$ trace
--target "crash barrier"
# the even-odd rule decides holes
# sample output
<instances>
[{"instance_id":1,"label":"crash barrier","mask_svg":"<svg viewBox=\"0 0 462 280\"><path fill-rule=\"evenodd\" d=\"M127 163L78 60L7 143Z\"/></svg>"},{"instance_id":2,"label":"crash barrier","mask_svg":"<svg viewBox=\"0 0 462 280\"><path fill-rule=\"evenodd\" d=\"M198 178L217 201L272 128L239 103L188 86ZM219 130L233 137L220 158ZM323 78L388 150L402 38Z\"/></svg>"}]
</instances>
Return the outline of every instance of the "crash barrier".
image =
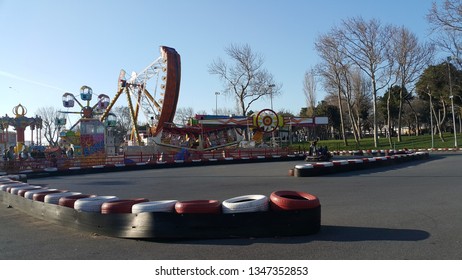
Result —
<instances>
[{"instance_id":1,"label":"crash barrier","mask_svg":"<svg viewBox=\"0 0 462 280\"><path fill-rule=\"evenodd\" d=\"M399 154L386 156L358 158L341 160L335 160L328 162L315 162L295 165L293 169L289 171L289 175L297 177L305 177L325 175L342 172L354 171L397 164L417 160L421 160L430 158L428 152L414 152L416 153Z\"/></svg>"},{"instance_id":2,"label":"crash barrier","mask_svg":"<svg viewBox=\"0 0 462 280\"><path fill-rule=\"evenodd\" d=\"M0 196L3 203L35 217L69 227L115 237L145 239L195 239L216 238L289 236L315 234L321 229L321 206L319 200L316 196L307 193L294 191L275 191L268 197L264 195L247 195L228 199L221 202L217 200L198 200L186 201L168 200L150 201L144 198L122 199L115 196L109 196L87 195L65 190L50 189L0 177Z\"/></svg>"},{"instance_id":3,"label":"crash barrier","mask_svg":"<svg viewBox=\"0 0 462 280\"><path fill-rule=\"evenodd\" d=\"M392 149L371 149L363 150L365 149L359 150L341 150L331 151L332 155L349 156L379 156L410 153L421 152L457 152L461 150L461 148L428 148L410 149L404 148L406 149L398 149L400 150Z\"/></svg>"},{"instance_id":4,"label":"crash barrier","mask_svg":"<svg viewBox=\"0 0 462 280\"><path fill-rule=\"evenodd\" d=\"M300 160L305 158L305 153L285 148L273 149L267 149L229 150L218 152L205 152L192 154L187 157L177 158L175 153L140 154L134 155L125 155L103 158L96 158L88 157L80 159L64 159L55 163L54 165L47 161L20 161L14 162L14 167L6 168L3 174L25 174L29 178L36 178L52 176L73 175L93 173L108 172L162 168L176 167L199 166L222 164L247 163L251 163L273 161L285 161ZM2 168L1 164L5 164L0 162L0 169Z\"/></svg>"}]
</instances>

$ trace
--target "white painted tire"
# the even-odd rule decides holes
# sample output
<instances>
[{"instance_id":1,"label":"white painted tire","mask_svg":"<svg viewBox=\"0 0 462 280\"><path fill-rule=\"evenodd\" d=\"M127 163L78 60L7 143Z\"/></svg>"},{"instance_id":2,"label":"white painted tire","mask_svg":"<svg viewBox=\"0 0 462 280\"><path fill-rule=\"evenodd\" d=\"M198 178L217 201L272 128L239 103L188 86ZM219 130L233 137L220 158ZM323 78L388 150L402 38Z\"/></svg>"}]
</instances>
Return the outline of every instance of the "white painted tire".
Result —
<instances>
[{"instance_id":1,"label":"white painted tire","mask_svg":"<svg viewBox=\"0 0 462 280\"><path fill-rule=\"evenodd\" d=\"M54 204L58 204L61 197L65 197L74 195L78 195L82 193L79 192L62 192L58 193L51 193L45 196L44 198L44 202L47 203Z\"/></svg>"},{"instance_id":2,"label":"white painted tire","mask_svg":"<svg viewBox=\"0 0 462 280\"><path fill-rule=\"evenodd\" d=\"M13 181L8 177L2 177L4 176L0 177L0 184L3 183Z\"/></svg>"},{"instance_id":3,"label":"white painted tire","mask_svg":"<svg viewBox=\"0 0 462 280\"><path fill-rule=\"evenodd\" d=\"M269 207L269 200L267 196L263 195L244 195L246 196L241 196L228 199L222 202L222 209L223 213L227 214L232 213L257 212L261 212L268 211Z\"/></svg>"},{"instance_id":4,"label":"white painted tire","mask_svg":"<svg viewBox=\"0 0 462 280\"><path fill-rule=\"evenodd\" d=\"M16 187L25 186L29 184L21 182L15 182L17 183L2 184L0 185L0 189L1 191L5 191L6 193L7 189L7 188L12 187Z\"/></svg>"},{"instance_id":5,"label":"white painted tire","mask_svg":"<svg viewBox=\"0 0 462 280\"><path fill-rule=\"evenodd\" d=\"M179 201L175 200L161 200L159 201L152 201L134 204L132 207L132 213L154 212L174 212L175 210L175 204Z\"/></svg>"},{"instance_id":6,"label":"white painted tire","mask_svg":"<svg viewBox=\"0 0 462 280\"><path fill-rule=\"evenodd\" d=\"M42 187L26 184L28 185L13 187L10 189L10 193L14 195L18 195L18 192L21 190L29 190L38 189Z\"/></svg>"},{"instance_id":7,"label":"white painted tire","mask_svg":"<svg viewBox=\"0 0 462 280\"><path fill-rule=\"evenodd\" d=\"M79 199L75 201L74 205L74 209L78 211L85 212L101 212L101 207L103 203L110 201L118 200L119 198L116 196L94 196L96 197L91 197Z\"/></svg>"},{"instance_id":8,"label":"white painted tire","mask_svg":"<svg viewBox=\"0 0 462 280\"><path fill-rule=\"evenodd\" d=\"M55 167L47 167L49 168L45 168L44 171L49 172L55 172L59 170Z\"/></svg>"},{"instance_id":9,"label":"white painted tire","mask_svg":"<svg viewBox=\"0 0 462 280\"><path fill-rule=\"evenodd\" d=\"M42 188L40 189L35 189L27 191L24 195L25 198L28 199L32 200L34 195L34 194L39 193L50 191L57 191L57 189L50 189L46 188Z\"/></svg>"}]
</instances>

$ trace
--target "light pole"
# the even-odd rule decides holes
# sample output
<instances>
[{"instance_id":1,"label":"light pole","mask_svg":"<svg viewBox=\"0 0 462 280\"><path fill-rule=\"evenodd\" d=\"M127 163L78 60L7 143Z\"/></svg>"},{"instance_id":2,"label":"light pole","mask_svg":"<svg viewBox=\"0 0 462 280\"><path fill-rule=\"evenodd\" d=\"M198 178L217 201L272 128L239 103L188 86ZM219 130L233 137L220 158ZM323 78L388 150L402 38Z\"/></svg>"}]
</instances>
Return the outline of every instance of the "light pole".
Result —
<instances>
[{"instance_id":1,"label":"light pole","mask_svg":"<svg viewBox=\"0 0 462 280\"><path fill-rule=\"evenodd\" d=\"M215 92L216 100L216 112L215 112L217 116L218 114L218 108L217 103L218 105L217 99L218 101L218 95L220 95L220 92Z\"/></svg>"},{"instance_id":2,"label":"light pole","mask_svg":"<svg viewBox=\"0 0 462 280\"><path fill-rule=\"evenodd\" d=\"M431 147L433 150L434 146L434 137L433 128L432 105L432 97L431 92L429 86L430 85L427 85L427 89L429 97L429 106L430 120L431 138Z\"/></svg>"},{"instance_id":3,"label":"light pole","mask_svg":"<svg viewBox=\"0 0 462 280\"><path fill-rule=\"evenodd\" d=\"M448 57L447 60L448 67L449 83L450 96L449 96L451 100L452 114L453 121L454 139L454 147L457 148L458 146L457 139L457 135L455 119L454 106L454 98L452 88L452 84L450 67L450 63L451 57Z\"/></svg>"},{"instance_id":4,"label":"light pole","mask_svg":"<svg viewBox=\"0 0 462 280\"><path fill-rule=\"evenodd\" d=\"M273 87L275 87L275 84L271 84L269 85L268 85L270 92L270 100L271 110L273 110ZM272 132L271 142L271 146L274 147L275 145L274 130Z\"/></svg>"},{"instance_id":5,"label":"light pole","mask_svg":"<svg viewBox=\"0 0 462 280\"><path fill-rule=\"evenodd\" d=\"M271 110L273 110L273 87L275 87L275 84L272 84L268 85L268 86L270 90L270 100Z\"/></svg>"}]
</instances>

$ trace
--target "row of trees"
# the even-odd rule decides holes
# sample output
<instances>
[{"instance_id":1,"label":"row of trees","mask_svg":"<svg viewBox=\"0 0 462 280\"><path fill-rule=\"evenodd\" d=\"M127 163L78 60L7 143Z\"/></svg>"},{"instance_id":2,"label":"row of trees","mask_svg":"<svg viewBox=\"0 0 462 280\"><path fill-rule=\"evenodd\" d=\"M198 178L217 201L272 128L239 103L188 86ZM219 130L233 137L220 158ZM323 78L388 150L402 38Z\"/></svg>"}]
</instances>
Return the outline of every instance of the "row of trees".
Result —
<instances>
[{"instance_id":1,"label":"row of trees","mask_svg":"<svg viewBox=\"0 0 462 280\"><path fill-rule=\"evenodd\" d=\"M366 20L360 17L346 19L326 33L319 36L315 43L315 48L322 62L306 72L303 85L307 106L302 113L308 116L320 114L331 116L340 137L348 145L348 134L352 134L357 145L366 132L372 131L375 146L377 146L379 133L385 128L385 135L396 134L398 142L402 140L403 120L418 133L422 127L422 123L429 123L430 113L435 122L436 130L441 134L447 119L447 107L449 98L458 105L462 100L459 93L460 85L459 80L461 60L444 61L434 66L437 50L449 54L453 58L459 57L462 26L462 16L459 12L462 8L462 4L457 0L446 0L439 7L435 2L427 16L432 29L438 34L432 42L420 42L417 36L406 27L383 24L376 19ZM240 46L232 45L225 50L232 63L227 63L220 59L213 61L209 68L210 74L217 75L224 83L224 92L234 96L241 114L247 114L252 103L262 97L280 94L282 86L275 83L274 78L263 66L264 59L259 55L254 53L248 45ZM328 95L321 103L317 103L316 92L318 82ZM430 108L427 112L422 108ZM334 115L339 117L338 123Z\"/></svg>"},{"instance_id":2,"label":"row of trees","mask_svg":"<svg viewBox=\"0 0 462 280\"><path fill-rule=\"evenodd\" d=\"M378 130L379 126L378 111L379 92L392 88L398 91L397 97L398 125L398 141L401 141L401 134L403 110L403 105L409 98L409 92L413 91L414 84L422 72L430 63L434 56L434 49L433 44L419 43L417 36L404 27L397 27L390 25L384 25L374 19L367 21L360 17L342 21L342 25L333 28L327 33L319 36L314 46L322 60L315 68L314 75L320 77L324 88L328 94L336 96L340 119L341 137L347 143L347 131L352 133L357 144L363 135L362 122L367 115L372 114L372 123L371 123L375 147L378 143ZM388 94L386 102L386 126L390 135L392 126L391 101L392 94ZM372 111L368 110L371 104Z\"/></svg>"},{"instance_id":3,"label":"row of trees","mask_svg":"<svg viewBox=\"0 0 462 280\"><path fill-rule=\"evenodd\" d=\"M460 129L462 131L460 105L462 104L461 79L461 71L462 61L458 59L461 50L462 14L462 3L457 0L446 0L439 7L435 2L427 16L432 29L438 35L429 43L419 42L418 37L405 27L398 27L391 25L385 25L374 19L367 21L360 17L344 20L341 25L333 28L325 34L320 35L315 44L316 50L323 61L305 74L304 90L308 107L307 114L315 113L328 115L344 141L347 145L347 132L352 132L356 143L372 128L375 145L377 145L379 130L386 128L385 133L390 136L396 133L397 140L401 141L403 121L407 122L407 128L418 134L425 123L428 128L434 119L435 130L443 141L442 132L448 128L448 107L456 105ZM316 107L312 83L317 77L328 94L327 98ZM450 55L447 59L441 60L439 64L434 64L437 51ZM380 91L385 93L379 96Z\"/></svg>"}]
</instances>

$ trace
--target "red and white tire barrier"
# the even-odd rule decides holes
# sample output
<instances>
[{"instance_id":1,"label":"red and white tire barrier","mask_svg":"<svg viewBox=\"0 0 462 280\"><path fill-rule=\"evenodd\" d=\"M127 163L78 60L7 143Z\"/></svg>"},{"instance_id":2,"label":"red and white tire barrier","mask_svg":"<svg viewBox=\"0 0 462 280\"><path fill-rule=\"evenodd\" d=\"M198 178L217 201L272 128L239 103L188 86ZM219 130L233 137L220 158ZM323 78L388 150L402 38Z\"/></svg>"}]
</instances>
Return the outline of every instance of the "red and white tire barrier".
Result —
<instances>
[{"instance_id":1,"label":"red and white tire barrier","mask_svg":"<svg viewBox=\"0 0 462 280\"><path fill-rule=\"evenodd\" d=\"M425 152L417 152L410 154L400 154L385 156L380 156L341 160L334 160L331 162L317 162L295 165L293 172L294 176L299 177L304 177L324 175L333 173L351 171L359 170L369 168L385 166L393 164L396 164L413 160L420 160L429 158L429 154Z\"/></svg>"},{"instance_id":2,"label":"red and white tire barrier","mask_svg":"<svg viewBox=\"0 0 462 280\"><path fill-rule=\"evenodd\" d=\"M96 196L94 197L82 198L75 201L74 205L74 209L81 212L101 212L101 207L103 203L115 200L119 200L120 199L116 196Z\"/></svg>"}]
</instances>

